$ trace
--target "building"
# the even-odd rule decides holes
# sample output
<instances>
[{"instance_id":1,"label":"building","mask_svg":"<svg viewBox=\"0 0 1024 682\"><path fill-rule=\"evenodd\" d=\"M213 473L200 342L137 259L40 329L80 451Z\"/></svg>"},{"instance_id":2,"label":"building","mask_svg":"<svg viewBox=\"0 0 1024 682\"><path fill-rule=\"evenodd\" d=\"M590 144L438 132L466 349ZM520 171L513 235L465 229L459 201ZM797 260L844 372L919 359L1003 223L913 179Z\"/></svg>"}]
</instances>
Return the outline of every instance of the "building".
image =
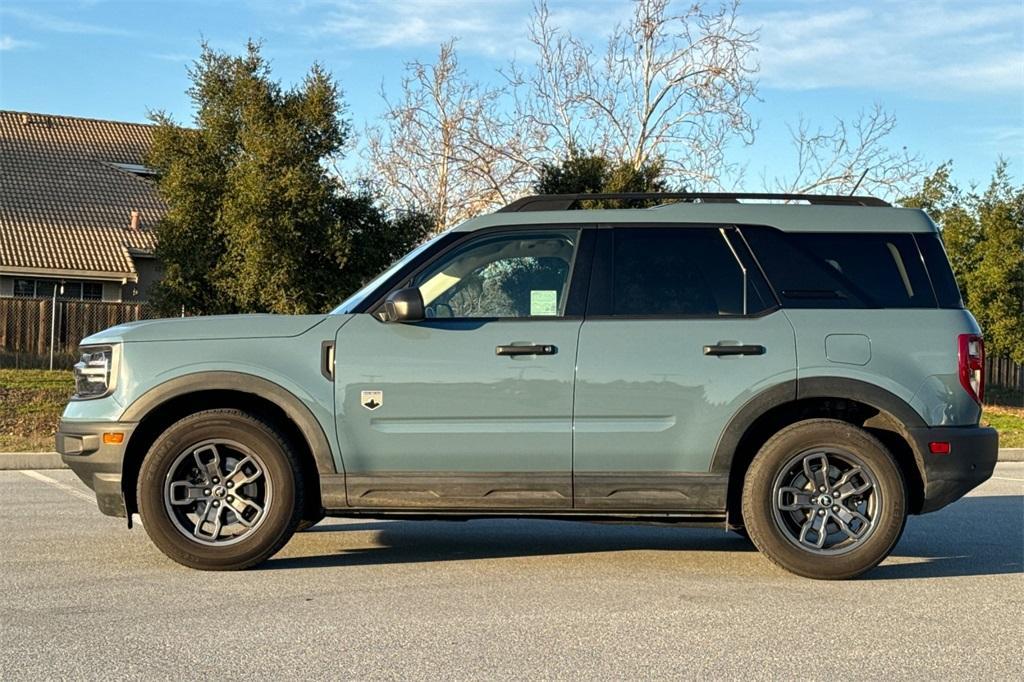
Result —
<instances>
[{"instance_id":1,"label":"building","mask_svg":"<svg viewBox=\"0 0 1024 682\"><path fill-rule=\"evenodd\" d=\"M155 237L152 229L164 211L149 169L144 166L144 156L153 139L150 125L0 110L0 297L50 298L58 286L58 297L70 300L140 301L146 298L148 288L160 274L154 257Z\"/></svg>"}]
</instances>

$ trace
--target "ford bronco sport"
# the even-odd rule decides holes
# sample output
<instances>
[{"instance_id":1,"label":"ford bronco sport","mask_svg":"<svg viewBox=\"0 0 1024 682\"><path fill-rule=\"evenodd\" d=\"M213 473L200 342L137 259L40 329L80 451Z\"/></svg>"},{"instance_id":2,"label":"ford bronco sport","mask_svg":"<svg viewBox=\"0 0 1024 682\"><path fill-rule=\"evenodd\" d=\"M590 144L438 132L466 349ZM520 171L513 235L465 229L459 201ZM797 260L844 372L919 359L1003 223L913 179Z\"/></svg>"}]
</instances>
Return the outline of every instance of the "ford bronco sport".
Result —
<instances>
[{"instance_id":1,"label":"ford bronco sport","mask_svg":"<svg viewBox=\"0 0 1024 682\"><path fill-rule=\"evenodd\" d=\"M434 519L521 517L711 525L744 533L771 561L801 576L826 579L853 578L883 561L900 538L907 516L940 509L990 477L997 456L997 433L979 426L984 385L982 340L977 323L963 305L934 223L920 210L894 208L875 198L777 195L663 194L531 196L445 232L410 253L328 315L245 315L136 322L108 329L84 340L76 371L77 392L63 414L56 442L65 462L95 491L101 512L130 519L138 512L152 541L173 560L197 569L242 569L268 559L298 530L327 516ZM646 203L647 208L569 209L596 199Z\"/></svg>"}]
</instances>

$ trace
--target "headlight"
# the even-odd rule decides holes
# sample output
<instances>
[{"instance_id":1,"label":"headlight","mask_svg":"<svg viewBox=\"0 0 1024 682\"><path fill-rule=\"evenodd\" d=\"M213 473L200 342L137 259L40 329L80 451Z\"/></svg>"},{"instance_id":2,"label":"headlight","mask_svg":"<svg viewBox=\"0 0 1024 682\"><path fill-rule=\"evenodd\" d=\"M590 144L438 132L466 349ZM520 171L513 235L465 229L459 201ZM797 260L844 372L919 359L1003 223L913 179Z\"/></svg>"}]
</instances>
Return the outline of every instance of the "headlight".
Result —
<instances>
[{"instance_id":1,"label":"headlight","mask_svg":"<svg viewBox=\"0 0 1024 682\"><path fill-rule=\"evenodd\" d=\"M76 389L74 398L83 399L102 397L107 394L113 387L114 347L110 346L82 347L80 361L74 365L74 373Z\"/></svg>"}]
</instances>

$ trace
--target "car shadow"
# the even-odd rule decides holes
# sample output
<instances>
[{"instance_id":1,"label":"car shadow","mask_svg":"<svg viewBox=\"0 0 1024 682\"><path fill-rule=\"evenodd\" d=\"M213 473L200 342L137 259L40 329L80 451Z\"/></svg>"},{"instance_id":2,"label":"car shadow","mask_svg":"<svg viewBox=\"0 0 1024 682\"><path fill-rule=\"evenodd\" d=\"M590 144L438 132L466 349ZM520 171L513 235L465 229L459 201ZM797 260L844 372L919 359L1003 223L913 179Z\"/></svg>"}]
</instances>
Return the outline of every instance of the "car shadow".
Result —
<instances>
[{"instance_id":1,"label":"car shadow","mask_svg":"<svg viewBox=\"0 0 1024 682\"><path fill-rule=\"evenodd\" d=\"M376 565L634 551L676 551L680 562L687 561L686 552L719 552L754 558L755 547L747 540L725 530L652 525L603 524L582 522L523 519L491 519L467 521L365 521L345 522L329 519L297 537L290 549L304 555L273 558L260 567L267 570ZM1024 496L980 496L966 498L936 513L910 518L903 536L889 560L863 577L873 580L902 579L1024 573ZM373 532L371 547L361 542L353 545L346 535L361 532ZM336 547L325 553L322 546L333 544L331 534L338 534ZM303 537L312 535L308 547L303 547Z\"/></svg>"}]
</instances>

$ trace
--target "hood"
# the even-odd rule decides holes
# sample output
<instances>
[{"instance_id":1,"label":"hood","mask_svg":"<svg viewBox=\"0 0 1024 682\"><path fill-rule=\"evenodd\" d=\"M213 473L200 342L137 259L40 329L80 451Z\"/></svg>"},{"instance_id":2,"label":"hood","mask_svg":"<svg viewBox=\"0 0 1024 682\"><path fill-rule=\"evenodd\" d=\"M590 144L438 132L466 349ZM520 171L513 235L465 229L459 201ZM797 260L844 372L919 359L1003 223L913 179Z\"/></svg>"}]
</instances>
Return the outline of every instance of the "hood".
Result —
<instances>
[{"instance_id":1,"label":"hood","mask_svg":"<svg viewBox=\"0 0 1024 682\"><path fill-rule=\"evenodd\" d=\"M83 339L82 345L126 342L175 341L295 337L302 334L325 320L327 315L294 315L248 314L148 320L114 326Z\"/></svg>"}]
</instances>

